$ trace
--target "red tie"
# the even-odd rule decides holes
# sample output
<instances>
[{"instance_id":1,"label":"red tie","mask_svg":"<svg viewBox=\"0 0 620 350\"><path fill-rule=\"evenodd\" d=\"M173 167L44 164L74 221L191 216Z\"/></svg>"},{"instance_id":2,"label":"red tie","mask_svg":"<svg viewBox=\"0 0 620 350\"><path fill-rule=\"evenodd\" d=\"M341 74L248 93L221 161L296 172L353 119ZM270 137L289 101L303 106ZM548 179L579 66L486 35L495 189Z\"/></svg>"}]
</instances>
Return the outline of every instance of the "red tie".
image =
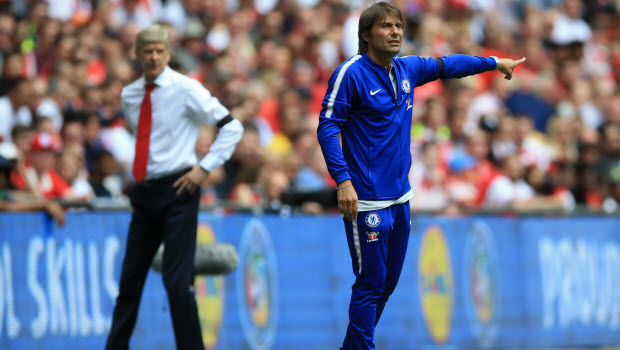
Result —
<instances>
[{"instance_id":1,"label":"red tie","mask_svg":"<svg viewBox=\"0 0 620 350\"><path fill-rule=\"evenodd\" d=\"M140 109L137 134L135 154L132 173L136 181L140 182L146 175L149 150L150 135L152 122L151 102L150 95L155 86L153 83L147 83L145 87L146 91Z\"/></svg>"}]
</instances>

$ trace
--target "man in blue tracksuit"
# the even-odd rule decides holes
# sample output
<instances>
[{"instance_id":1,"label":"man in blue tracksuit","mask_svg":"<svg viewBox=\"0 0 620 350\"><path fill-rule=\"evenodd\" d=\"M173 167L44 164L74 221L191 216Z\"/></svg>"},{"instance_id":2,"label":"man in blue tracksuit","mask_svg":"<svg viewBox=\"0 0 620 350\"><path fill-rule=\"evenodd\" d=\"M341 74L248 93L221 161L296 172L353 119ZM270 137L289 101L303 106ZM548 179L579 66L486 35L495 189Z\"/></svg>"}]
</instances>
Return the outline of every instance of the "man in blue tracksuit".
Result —
<instances>
[{"instance_id":1,"label":"man in blue tracksuit","mask_svg":"<svg viewBox=\"0 0 620 350\"><path fill-rule=\"evenodd\" d=\"M462 55L450 55L438 59L413 56L395 57L400 51L403 33L402 16L398 8L388 3L380 2L366 9L360 17L358 35L360 53L341 64L331 76L320 116L318 137L330 174L338 185L338 208L344 219L345 229L356 280L353 286L349 309L349 323L342 349L374 349L374 329L383 311L386 302L397 284L405 257L411 223L409 201L413 194L408 178L411 163L410 142L414 88L437 79L457 78L498 69L510 80L514 68L526 60L500 59L496 57L477 57Z\"/></svg>"}]
</instances>

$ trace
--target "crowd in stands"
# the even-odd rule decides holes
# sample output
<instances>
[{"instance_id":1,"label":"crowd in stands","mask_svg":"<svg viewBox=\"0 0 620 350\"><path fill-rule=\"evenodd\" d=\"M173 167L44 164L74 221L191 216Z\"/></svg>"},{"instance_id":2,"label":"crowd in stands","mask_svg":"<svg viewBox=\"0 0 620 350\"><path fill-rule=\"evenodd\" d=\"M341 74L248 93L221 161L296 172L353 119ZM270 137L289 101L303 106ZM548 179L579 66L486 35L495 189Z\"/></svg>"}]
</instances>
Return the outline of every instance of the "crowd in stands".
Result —
<instances>
[{"instance_id":1,"label":"crowd in stands","mask_svg":"<svg viewBox=\"0 0 620 350\"><path fill-rule=\"evenodd\" d=\"M203 189L203 204L227 202L244 207L260 207L273 213L291 210L283 198L294 198L305 213L321 213L329 209L335 185L329 176L316 137L318 118L330 74L343 60L357 53L357 22L368 1L357 0L0 0L0 157L12 164L3 187L26 196L86 203L104 199L125 203L131 177L134 143L125 126L120 100L120 89L140 76L132 45L137 31L153 23L166 24L174 38L171 67L200 81L244 124L244 135L229 162L212 174ZM570 210L581 204L593 210L616 211L620 202L620 0L395 0L405 19L405 36L401 54L438 57L455 53L528 59L507 82L498 71L461 79L432 82L416 89L411 133L413 162L410 177L414 193L411 210L455 214L476 210ZM204 126L195 149L199 156L206 154L217 130Z\"/></svg>"}]
</instances>

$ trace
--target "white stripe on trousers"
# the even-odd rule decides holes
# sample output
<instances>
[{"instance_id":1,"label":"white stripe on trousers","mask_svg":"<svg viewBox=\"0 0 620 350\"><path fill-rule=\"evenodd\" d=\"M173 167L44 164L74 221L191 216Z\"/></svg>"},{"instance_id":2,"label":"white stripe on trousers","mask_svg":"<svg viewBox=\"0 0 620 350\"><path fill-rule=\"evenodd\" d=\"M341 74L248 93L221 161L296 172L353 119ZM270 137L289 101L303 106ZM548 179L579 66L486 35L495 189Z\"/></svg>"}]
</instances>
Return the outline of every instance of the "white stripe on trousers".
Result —
<instances>
[{"instance_id":1,"label":"white stripe on trousers","mask_svg":"<svg viewBox=\"0 0 620 350\"><path fill-rule=\"evenodd\" d=\"M355 219L353 220L352 221L352 230L354 245L357 257L358 265L358 274L361 274L362 270L362 259L360 243L358 231L358 227L357 220Z\"/></svg>"}]
</instances>

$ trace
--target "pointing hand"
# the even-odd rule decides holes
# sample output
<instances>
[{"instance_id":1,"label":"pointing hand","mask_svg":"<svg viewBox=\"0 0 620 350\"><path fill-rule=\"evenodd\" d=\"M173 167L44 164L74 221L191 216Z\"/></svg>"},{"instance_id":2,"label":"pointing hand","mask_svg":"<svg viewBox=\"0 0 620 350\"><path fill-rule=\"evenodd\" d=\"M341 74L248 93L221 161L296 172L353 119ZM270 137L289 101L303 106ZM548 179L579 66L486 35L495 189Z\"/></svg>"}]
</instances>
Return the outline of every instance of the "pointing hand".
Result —
<instances>
[{"instance_id":1,"label":"pointing hand","mask_svg":"<svg viewBox=\"0 0 620 350\"><path fill-rule=\"evenodd\" d=\"M512 78L512 74L515 67L526 61L526 57L524 57L520 59L515 61L516 60L509 59L507 58L499 59L499 64L497 69L504 74L505 74L505 79L509 80Z\"/></svg>"}]
</instances>

